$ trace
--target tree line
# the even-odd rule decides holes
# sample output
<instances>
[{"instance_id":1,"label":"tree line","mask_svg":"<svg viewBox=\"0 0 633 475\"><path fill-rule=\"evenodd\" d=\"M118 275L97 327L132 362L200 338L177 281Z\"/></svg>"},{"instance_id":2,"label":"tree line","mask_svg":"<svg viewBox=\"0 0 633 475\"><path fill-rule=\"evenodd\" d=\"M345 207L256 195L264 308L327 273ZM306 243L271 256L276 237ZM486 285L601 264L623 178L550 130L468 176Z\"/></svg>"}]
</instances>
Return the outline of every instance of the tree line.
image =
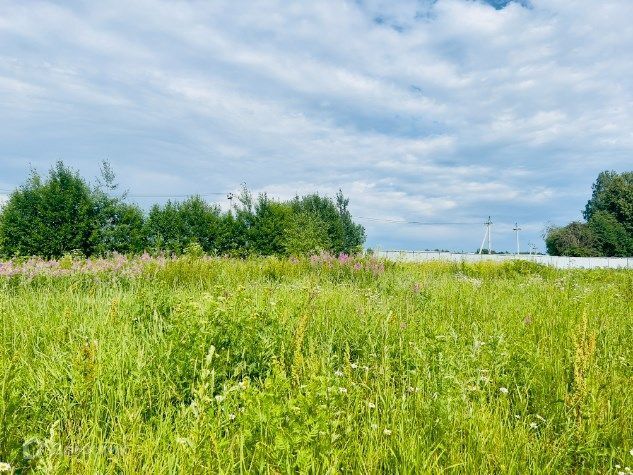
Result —
<instances>
[{"instance_id":1,"label":"tree line","mask_svg":"<svg viewBox=\"0 0 633 475\"><path fill-rule=\"evenodd\" d=\"M348 208L349 200L339 191L334 199L314 193L286 201L274 200L264 193L254 197L244 186L231 210L223 212L218 205L208 203L199 196L193 196L183 201L168 201L164 204L154 204L147 213L136 205L127 202L125 193L117 195L116 175L105 161L95 187L77 173L59 161L44 177L32 170L26 182L12 193L0 212L0 256L7 258L18 256L39 256L54 259L73 252L87 256L113 254L139 254L145 252L162 252L179 254L194 246L208 254L244 257L251 255L306 255L322 252L354 254L360 251L365 240L365 229L354 222Z\"/></svg>"},{"instance_id":2,"label":"tree line","mask_svg":"<svg viewBox=\"0 0 633 475\"><path fill-rule=\"evenodd\" d=\"M587 203L583 212L584 221L574 221L565 226L550 226L545 233L545 241L547 250L550 255L573 256L633 256L633 172L617 173L613 171L603 171L592 186L593 191L591 197Z\"/></svg>"}]
</instances>

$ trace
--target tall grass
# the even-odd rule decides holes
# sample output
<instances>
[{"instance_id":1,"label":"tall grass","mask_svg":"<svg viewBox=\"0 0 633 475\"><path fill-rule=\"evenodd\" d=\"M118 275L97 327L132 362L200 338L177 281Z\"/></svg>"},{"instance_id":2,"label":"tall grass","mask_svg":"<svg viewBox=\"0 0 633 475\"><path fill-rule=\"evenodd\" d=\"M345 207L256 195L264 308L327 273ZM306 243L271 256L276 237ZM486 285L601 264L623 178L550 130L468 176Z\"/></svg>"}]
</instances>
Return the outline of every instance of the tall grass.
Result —
<instances>
[{"instance_id":1,"label":"tall grass","mask_svg":"<svg viewBox=\"0 0 633 475\"><path fill-rule=\"evenodd\" d=\"M184 258L159 263L142 262L139 272L98 271L57 274L13 272L0 280L0 459L17 472L33 470L48 473L354 472L557 473L613 473L633 465L633 271L558 271L525 263L463 265L450 263L395 264L360 261L250 259L244 260Z\"/></svg>"}]
</instances>

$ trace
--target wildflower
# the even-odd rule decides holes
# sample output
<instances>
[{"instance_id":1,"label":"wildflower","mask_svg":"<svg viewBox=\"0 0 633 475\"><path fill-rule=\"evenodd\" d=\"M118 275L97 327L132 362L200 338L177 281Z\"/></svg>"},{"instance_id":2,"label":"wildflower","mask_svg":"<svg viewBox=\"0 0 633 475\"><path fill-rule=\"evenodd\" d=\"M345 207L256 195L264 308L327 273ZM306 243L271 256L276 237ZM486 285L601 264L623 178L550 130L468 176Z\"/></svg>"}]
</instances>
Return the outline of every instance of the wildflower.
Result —
<instances>
[{"instance_id":1,"label":"wildflower","mask_svg":"<svg viewBox=\"0 0 633 475\"><path fill-rule=\"evenodd\" d=\"M535 417L543 422L546 422L546 419L541 416L537 414L536 413Z\"/></svg>"},{"instance_id":2,"label":"wildflower","mask_svg":"<svg viewBox=\"0 0 633 475\"><path fill-rule=\"evenodd\" d=\"M506 387L500 387L499 389L501 393L506 394L508 394L509 391L508 390Z\"/></svg>"},{"instance_id":3,"label":"wildflower","mask_svg":"<svg viewBox=\"0 0 633 475\"><path fill-rule=\"evenodd\" d=\"M532 429L536 429L538 428L538 424L534 422L531 422L530 424L530 428Z\"/></svg>"},{"instance_id":4,"label":"wildflower","mask_svg":"<svg viewBox=\"0 0 633 475\"><path fill-rule=\"evenodd\" d=\"M182 445L191 447L193 445L190 439L182 437L177 437L176 439L176 443Z\"/></svg>"},{"instance_id":5,"label":"wildflower","mask_svg":"<svg viewBox=\"0 0 633 475\"><path fill-rule=\"evenodd\" d=\"M515 416L513 416L517 419L520 419L520 415L519 414L515 414Z\"/></svg>"},{"instance_id":6,"label":"wildflower","mask_svg":"<svg viewBox=\"0 0 633 475\"><path fill-rule=\"evenodd\" d=\"M367 402L369 403L367 404L370 409L374 409L376 406L373 402L369 401L371 402Z\"/></svg>"},{"instance_id":7,"label":"wildflower","mask_svg":"<svg viewBox=\"0 0 633 475\"><path fill-rule=\"evenodd\" d=\"M340 377L341 377L345 374L340 370L337 370L334 372L335 376Z\"/></svg>"},{"instance_id":8,"label":"wildflower","mask_svg":"<svg viewBox=\"0 0 633 475\"><path fill-rule=\"evenodd\" d=\"M339 393L346 394L347 392L347 388L343 387L339 387L339 389L338 387Z\"/></svg>"},{"instance_id":9,"label":"wildflower","mask_svg":"<svg viewBox=\"0 0 633 475\"><path fill-rule=\"evenodd\" d=\"M0 462L0 472L7 472L11 471L12 468L10 464L5 462Z\"/></svg>"},{"instance_id":10,"label":"wildflower","mask_svg":"<svg viewBox=\"0 0 633 475\"><path fill-rule=\"evenodd\" d=\"M228 416L230 420L235 420L236 416L237 415L230 413L232 414L228 414L230 415Z\"/></svg>"},{"instance_id":11,"label":"wildflower","mask_svg":"<svg viewBox=\"0 0 633 475\"><path fill-rule=\"evenodd\" d=\"M215 396L216 401L219 403L220 403L225 399L225 397L219 394Z\"/></svg>"},{"instance_id":12,"label":"wildflower","mask_svg":"<svg viewBox=\"0 0 633 475\"><path fill-rule=\"evenodd\" d=\"M393 432L389 429L385 428L383 431L383 434L387 436L390 436L392 433Z\"/></svg>"},{"instance_id":13,"label":"wildflower","mask_svg":"<svg viewBox=\"0 0 633 475\"><path fill-rule=\"evenodd\" d=\"M378 429L378 425L374 423L373 424L372 422L371 427L373 430L377 430Z\"/></svg>"},{"instance_id":14,"label":"wildflower","mask_svg":"<svg viewBox=\"0 0 633 475\"><path fill-rule=\"evenodd\" d=\"M351 363L350 366L353 370L354 369L358 368L358 364L354 363Z\"/></svg>"},{"instance_id":15,"label":"wildflower","mask_svg":"<svg viewBox=\"0 0 633 475\"><path fill-rule=\"evenodd\" d=\"M633 456L633 450L632 448L629 452L630 455Z\"/></svg>"}]
</instances>

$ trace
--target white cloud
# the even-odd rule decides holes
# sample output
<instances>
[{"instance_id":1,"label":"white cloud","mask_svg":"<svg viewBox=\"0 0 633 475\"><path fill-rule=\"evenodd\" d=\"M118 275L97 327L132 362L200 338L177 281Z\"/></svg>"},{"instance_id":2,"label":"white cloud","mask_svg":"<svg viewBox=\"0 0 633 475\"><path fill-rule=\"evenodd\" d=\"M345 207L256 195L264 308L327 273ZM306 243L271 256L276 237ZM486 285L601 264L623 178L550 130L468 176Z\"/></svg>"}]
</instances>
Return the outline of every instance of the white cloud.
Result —
<instances>
[{"instance_id":1,"label":"white cloud","mask_svg":"<svg viewBox=\"0 0 633 475\"><path fill-rule=\"evenodd\" d=\"M578 217L598 170L630 166L633 147L633 93L627 81L633 74L629 51L633 46L633 3L627 0L532 0L528 9L515 2L496 10L482 1L457 0L384 2L306 2L295 4L272 0L253 2L248 9L238 2L106 1L86 4L70 2L4 2L0 7L0 101L4 106L0 127L2 178L14 186L23 180L30 163L43 169L60 157L91 175L100 159L110 158L124 185L139 194L229 191L245 180L252 188L284 196L316 190L333 194L340 186L351 198L352 210L359 215L404 220L429 219L451 221L481 220L490 214L505 222L522 221L529 239L536 240L545 221L563 221ZM477 246L480 233L456 228L431 229L374 222L367 225L371 245L472 248ZM512 234L498 239L502 246L512 246Z\"/></svg>"}]
</instances>

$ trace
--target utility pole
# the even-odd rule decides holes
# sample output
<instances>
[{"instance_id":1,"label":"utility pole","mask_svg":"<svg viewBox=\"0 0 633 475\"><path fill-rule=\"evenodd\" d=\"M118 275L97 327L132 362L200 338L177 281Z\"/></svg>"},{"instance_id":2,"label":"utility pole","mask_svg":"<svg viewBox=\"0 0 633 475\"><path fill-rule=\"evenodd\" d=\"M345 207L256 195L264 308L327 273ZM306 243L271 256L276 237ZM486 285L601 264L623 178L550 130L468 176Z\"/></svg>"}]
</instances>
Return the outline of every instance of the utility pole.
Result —
<instances>
[{"instance_id":1,"label":"utility pole","mask_svg":"<svg viewBox=\"0 0 633 475\"><path fill-rule=\"evenodd\" d=\"M482 241L479 252L480 256L482 254L485 242L488 240L488 254L490 255L492 250L491 237L491 232L492 224L491 217L489 216L487 221L484 223L486 227L483 240Z\"/></svg>"},{"instance_id":2,"label":"utility pole","mask_svg":"<svg viewBox=\"0 0 633 475\"><path fill-rule=\"evenodd\" d=\"M227 198L229 202L229 213L232 209L232 201L234 197L234 194L231 192L230 191L227 195Z\"/></svg>"},{"instance_id":3,"label":"utility pole","mask_svg":"<svg viewBox=\"0 0 633 475\"><path fill-rule=\"evenodd\" d=\"M519 227L517 222L515 222L515 226L513 229L514 232L515 230L516 238L516 244L517 248L516 255L518 256L520 253L519 234L519 231L522 229Z\"/></svg>"}]
</instances>

